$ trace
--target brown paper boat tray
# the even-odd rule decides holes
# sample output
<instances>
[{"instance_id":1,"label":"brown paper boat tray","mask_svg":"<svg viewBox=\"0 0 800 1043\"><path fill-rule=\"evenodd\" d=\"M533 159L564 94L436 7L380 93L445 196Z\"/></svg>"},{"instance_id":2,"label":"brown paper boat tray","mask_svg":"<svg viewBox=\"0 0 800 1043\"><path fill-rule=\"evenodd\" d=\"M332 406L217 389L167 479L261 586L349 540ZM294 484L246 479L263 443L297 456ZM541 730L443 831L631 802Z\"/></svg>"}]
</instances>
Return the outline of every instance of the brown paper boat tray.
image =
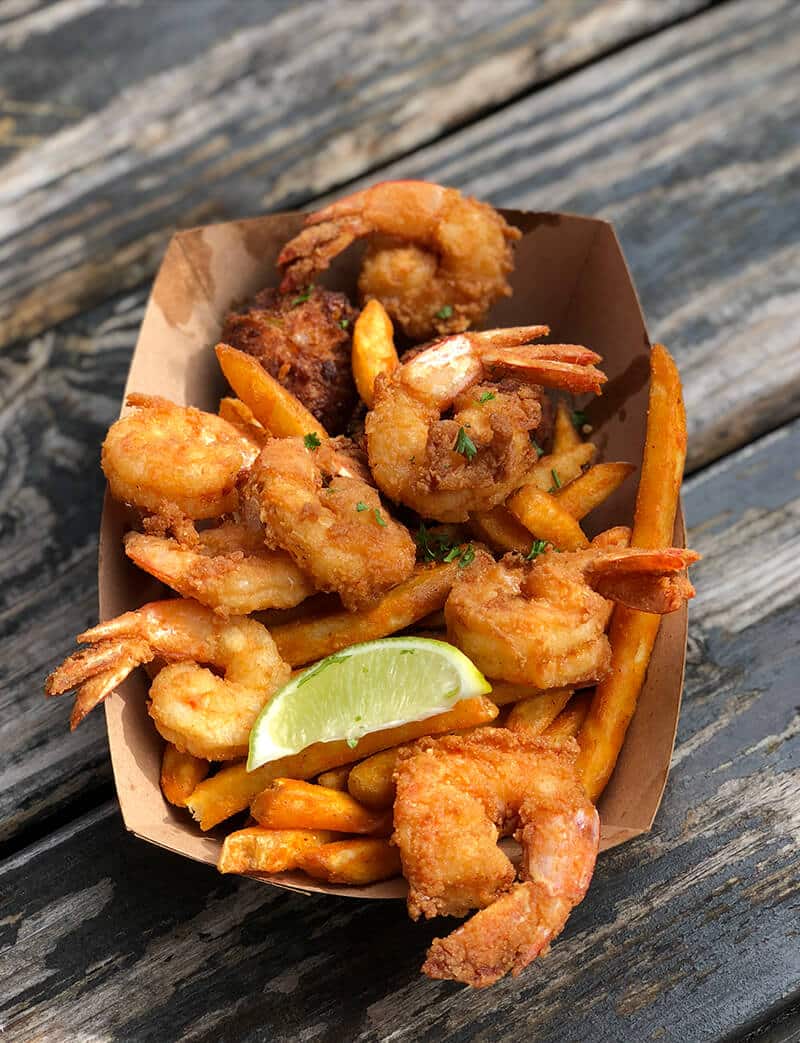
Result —
<instances>
[{"instance_id":1,"label":"brown paper boat tray","mask_svg":"<svg viewBox=\"0 0 800 1043\"><path fill-rule=\"evenodd\" d=\"M608 379L602 398L593 401L589 414L601 458L641 464L648 392L649 340L634 286L611 224L569 214L504 211L504 216L524 233L517 246L512 296L494 307L486 327L548 323L554 342L583 343L602 354ZM180 403L215 411L225 388L213 351L227 309L277 280L275 261L281 246L300 229L304 215L294 212L203 227L179 233L171 241L153 287L128 376L126 390L161 395ZM686 607L663 620L641 697L614 774L600 802L601 849L611 848L650 829L665 786L679 713L686 646ZM137 671L105 703L110 746L117 792L126 827L142 838L189 858L215 865L225 828L203 833L186 812L167 805L158 787L162 744L145 709L145 678ZM101 524L99 566L100 618L107 619L164 593L125 559L122 542L127 513L107 497ZM403 897L406 885L399 879L367 887L345 888L320 885L298 872L256 878L293 889L369 898ZM632 521L636 480L626 484L592 516L592 531ZM353 294L360 251L356 246L336 260L321 282ZM685 545L683 518L679 511L674 537L676 547Z\"/></svg>"}]
</instances>

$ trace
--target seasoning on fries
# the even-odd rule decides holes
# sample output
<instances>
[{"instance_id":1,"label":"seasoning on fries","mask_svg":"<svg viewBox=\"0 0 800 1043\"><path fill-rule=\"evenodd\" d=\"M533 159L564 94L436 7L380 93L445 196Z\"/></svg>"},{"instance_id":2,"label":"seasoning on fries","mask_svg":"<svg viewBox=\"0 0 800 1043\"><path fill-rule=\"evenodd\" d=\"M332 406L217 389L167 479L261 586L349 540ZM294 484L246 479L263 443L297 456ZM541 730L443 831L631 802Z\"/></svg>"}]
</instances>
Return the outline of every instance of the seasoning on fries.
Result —
<instances>
[{"instance_id":1,"label":"seasoning on fries","mask_svg":"<svg viewBox=\"0 0 800 1043\"><path fill-rule=\"evenodd\" d=\"M600 356L584 345L545 342L550 330L541 324L476 331L493 301L509 293L516 231L492 207L440 186L407 180L374 186L313 213L280 255L281 289L260 294L253 307L230 316L225 329L258 337L257 352L217 343L216 358L236 397L222 397L217 415L150 396L128 396L133 410L110 427L101 459L112 496L131 510L125 549L131 562L182 595L140 606L78 635L85 645L47 678L48 696L75 690L73 728L140 665L150 672L148 712L164 741L160 786L166 801L186 809L204 832L249 809L252 819L223 839L217 868L224 873L304 873L311 879L357 888L404 875L411 917L475 914L449 936L433 941L423 972L481 987L522 969L551 945L589 885L600 840L596 802L614 769L644 679L662 615L678 609L694 594L685 571L698 555L670 546L685 455L686 429L678 373L665 348L654 346L646 441L632 530L621 524L591 537L581 523L635 472L630 462L598 460L589 427L564 396L600 394L606 379ZM359 283L364 307L359 316L343 294L315 287L314 278L355 238L366 239ZM496 840L512 832L523 848L520 873ZM393 330L415 342L398 358ZM280 336L258 326L280 317ZM364 404L350 417L355 385Z\"/></svg>"}]
</instances>

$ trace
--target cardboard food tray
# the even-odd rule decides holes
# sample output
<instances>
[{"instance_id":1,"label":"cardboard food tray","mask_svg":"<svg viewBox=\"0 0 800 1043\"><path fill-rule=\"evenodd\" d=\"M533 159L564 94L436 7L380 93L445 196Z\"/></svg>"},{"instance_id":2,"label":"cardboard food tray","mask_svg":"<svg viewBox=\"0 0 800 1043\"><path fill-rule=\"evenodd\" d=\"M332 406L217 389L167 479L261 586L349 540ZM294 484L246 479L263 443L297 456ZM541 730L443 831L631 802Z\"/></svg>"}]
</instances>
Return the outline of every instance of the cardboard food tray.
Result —
<instances>
[{"instance_id":1,"label":"cardboard food tray","mask_svg":"<svg viewBox=\"0 0 800 1043\"><path fill-rule=\"evenodd\" d=\"M612 226L605 222L567 214L503 211L505 218L524 232L517 246L513 296L498 303L487 320L486 327L547 323L554 342L582 343L601 353L608 379L603 396L587 404L600 459L625 460L641 466L647 409L650 346L637 296ZM275 260L282 245L302 227L303 215L295 212L209 226L178 233L171 241L153 287L128 376L126 392L152 393L214 412L227 391L213 352L227 309L277 280ZM687 616L686 606L663 620L639 703L613 776L599 804L602 849L613 847L650 829L666 783L679 712L686 650ZM162 741L146 711L146 677L138 670L105 703L111 755L118 797L126 827L141 838L193 859L215 865L225 826L204 834L185 811L166 804L159 787ZM164 588L135 568L124 555L122 537L129 524L129 513L107 496L101 523L99 565L100 619L106 620L164 594ZM403 897L406 884L400 879L365 887L332 887L314 882L300 872L255 878L298 890L370 898ZM632 522L637 480L636 476L591 516L590 535L609 526ZM348 292L353 300L360 253L357 245L338 258L319 282ZM685 546L684 518L679 510L674 536L675 546Z\"/></svg>"}]
</instances>

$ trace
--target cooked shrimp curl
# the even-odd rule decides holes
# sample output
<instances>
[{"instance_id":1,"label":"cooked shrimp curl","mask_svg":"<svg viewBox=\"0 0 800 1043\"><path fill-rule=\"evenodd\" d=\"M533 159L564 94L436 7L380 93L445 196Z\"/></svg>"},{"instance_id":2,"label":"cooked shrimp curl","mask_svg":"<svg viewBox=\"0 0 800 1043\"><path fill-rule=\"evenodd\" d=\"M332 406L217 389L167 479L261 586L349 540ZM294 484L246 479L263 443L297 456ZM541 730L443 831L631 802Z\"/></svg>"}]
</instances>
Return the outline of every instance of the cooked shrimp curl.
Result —
<instances>
[{"instance_id":1,"label":"cooked shrimp curl","mask_svg":"<svg viewBox=\"0 0 800 1043\"><path fill-rule=\"evenodd\" d=\"M136 409L115 422L109 430L103 445L101 463L113 498L152 514L169 514L177 511L191 519L213 518L234 510L237 504L236 478L257 456L258 448L235 427L219 416L190 407L180 406L160 397L131 394L125 401Z\"/></svg>"},{"instance_id":2,"label":"cooked shrimp curl","mask_svg":"<svg viewBox=\"0 0 800 1043\"><path fill-rule=\"evenodd\" d=\"M179 750L207 760L232 760L247 755L250 729L270 696L290 678L290 666L282 660L268 630L257 621L240 616L225 620L194 600L178 599L148 604L83 632L77 640L91 646L71 656L47 678L46 694L56 696L77 688L70 725L73 730L97 704L103 701L135 668L158 658L168 661L151 683L149 712L159 733ZM198 664L207 664L224 673L222 677Z\"/></svg>"},{"instance_id":3,"label":"cooked shrimp curl","mask_svg":"<svg viewBox=\"0 0 800 1043\"><path fill-rule=\"evenodd\" d=\"M246 615L257 610L293 608L315 592L315 588L309 577L301 571L286 552L265 548L262 531L231 520L217 527L198 532L196 545L188 546L168 537L129 532L124 538L125 552L141 569L156 577L187 598L192 598L223 615L237 614Z\"/></svg>"},{"instance_id":4,"label":"cooked shrimp curl","mask_svg":"<svg viewBox=\"0 0 800 1043\"><path fill-rule=\"evenodd\" d=\"M409 885L408 905L410 916L463 915L476 907L482 910L447 938L434 940L422 970L432 978L451 979L479 987L490 985L511 970L515 975L537 957L562 930L571 911L584 897L592 876L599 843L599 818L575 774L576 745L572 739L560 745L518 735L501 728L486 728L467 735L422 740L400 751L395 774L397 793L394 808L394 842L399 847L403 871ZM497 845L498 837L513 828L522 848L521 883L515 883L515 866Z\"/></svg>"},{"instance_id":5,"label":"cooked shrimp curl","mask_svg":"<svg viewBox=\"0 0 800 1043\"><path fill-rule=\"evenodd\" d=\"M300 437L269 440L249 473L242 494L248 516L261 522L267 546L284 549L320 591L339 593L345 608L356 610L412 575L416 548L407 530L392 518L382 504L377 490L365 480L353 459L330 441L308 447Z\"/></svg>"},{"instance_id":6,"label":"cooked shrimp curl","mask_svg":"<svg viewBox=\"0 0 800 1043\"><path fill-rule=\"evenodd\" d=\"M480 550L471 568L459 576L444 608L449 640L465 652L487 676L543 689L596 683L606 675L610 666L610 646L605 633L614 600L644 611L661 614L677 610L695 592L683 570L700 557L694 552L677 548L654 550L594 546L585 551L559 553L549 550L530 562L512 553L498 562Z\"/></svg>"},{"instance_id":7,"label":"cooked shrimp curl","mask_svg":"<svg viewBox=\"0 0 800 1043\"><path fill-rule=\"evenodd\" d=\"M489 205L461 195L459 191L420 180L386 181L338 200L307 218L305 229L285 246L277 262L285 269L281 289L287 292L307 285L356 239L370 237L358 284L362 299L377 298L407 335L418 341L466 329L483 318L494 301L512 293L506 277L513 269L512 243L522 234Z\"/></svg>"},{"instance_id":8,"label":"cooked shrimp curl","mask_svg":"<svg viewBox=\"0 0 800 1043\"><path fill-rule=\"evenodd\" d=\"M369 462L377 485L387 496L410 507L424 517L447 522L464 522L472 512L484 512L503 502L520 484L539 457L530 437L542 421L543 384L577 392L598 391L606 378L594 365L600 357L583 346L529 343L550 331L542 325L454 335L432 344L387 376L381 374L376 381L374 408L367 414L366 427Z\"/></svg>"}]
</instances>

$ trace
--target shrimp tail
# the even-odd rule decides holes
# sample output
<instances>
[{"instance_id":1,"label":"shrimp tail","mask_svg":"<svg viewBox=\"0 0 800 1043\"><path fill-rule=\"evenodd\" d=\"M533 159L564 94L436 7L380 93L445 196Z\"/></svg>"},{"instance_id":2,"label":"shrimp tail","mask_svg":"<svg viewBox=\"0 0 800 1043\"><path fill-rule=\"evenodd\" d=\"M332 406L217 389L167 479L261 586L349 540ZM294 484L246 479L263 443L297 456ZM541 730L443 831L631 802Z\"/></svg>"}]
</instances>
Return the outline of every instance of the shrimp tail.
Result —
<instances>
[{"instance_id":1,"label":"shrimp tail","mask_svg":"<svg viewBox=\"0 0 800 1043\"><path fill-rule=\"evenodd\" d=\"M278 258L277 264L283 271L283 278L279 288L282 293L290 293L308 285L318 273L328 268L332 260L350 246L352 242L369 234L370 228L363 220L353 217L345 220L310 224L285 245Z\"/></svg>"},{"instance_id":2,"label":"shrimp tail","mask_svg":"<svg viewBox=\"0 0 800 1043\"><path fill-rule=\"evenodd\" d=\"M660 614L666 614L676 611L696 593L684 570L699 559L700 555L694 551L678 548L669 548L654 550L630 548L605 552L591 561L585 572L587 581L601 596L636 610Z\"/></svg>"}]
</instances>

